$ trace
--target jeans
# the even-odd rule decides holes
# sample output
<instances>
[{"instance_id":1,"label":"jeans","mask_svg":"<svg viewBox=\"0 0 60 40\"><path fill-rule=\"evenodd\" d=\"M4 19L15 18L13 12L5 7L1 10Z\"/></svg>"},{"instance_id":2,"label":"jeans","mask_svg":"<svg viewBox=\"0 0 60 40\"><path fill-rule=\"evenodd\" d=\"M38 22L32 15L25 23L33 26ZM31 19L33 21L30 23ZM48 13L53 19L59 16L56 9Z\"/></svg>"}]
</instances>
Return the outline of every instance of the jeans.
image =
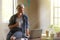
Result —
<instances>
[{"instance_id":1,"label":"jeans","mask_svg":"<svg viewBox=\"0 0 60 40\"><path fill-rule=\"evenodd\" d=\"M16 39L22 38L26 38L25 34L20 31L18 31L14 33L9 32L7 36L6 40L10 40L10 38L12 35L16 37Z\"/></svg>"}]
</instances>

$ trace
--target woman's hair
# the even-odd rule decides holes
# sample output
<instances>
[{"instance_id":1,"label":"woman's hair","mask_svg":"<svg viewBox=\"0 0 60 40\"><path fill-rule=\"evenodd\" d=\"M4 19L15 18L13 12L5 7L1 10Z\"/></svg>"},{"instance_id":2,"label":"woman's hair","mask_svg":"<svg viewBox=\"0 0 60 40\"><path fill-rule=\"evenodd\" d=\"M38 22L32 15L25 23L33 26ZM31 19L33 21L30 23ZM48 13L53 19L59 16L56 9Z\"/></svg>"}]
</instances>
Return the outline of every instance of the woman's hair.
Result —
<instances>
[{"instance_id":1,"label":"woman's hair","mask_svg":"<svg viewBox=\"0 0 60 40\"><path fill-rule=\"evenodd\" d=\"M24 9L24 4L18 4L16 9L21 8L19 7L23 7Z\"/></svg>"}]
</instances>

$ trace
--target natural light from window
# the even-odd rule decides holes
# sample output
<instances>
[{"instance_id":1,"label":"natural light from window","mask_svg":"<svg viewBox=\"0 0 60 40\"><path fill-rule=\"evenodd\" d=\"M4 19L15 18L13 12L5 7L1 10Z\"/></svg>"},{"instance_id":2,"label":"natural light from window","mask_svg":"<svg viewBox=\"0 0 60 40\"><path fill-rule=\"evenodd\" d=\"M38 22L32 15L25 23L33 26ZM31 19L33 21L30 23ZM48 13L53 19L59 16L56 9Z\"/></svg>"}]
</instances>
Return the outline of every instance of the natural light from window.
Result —
<instances>
[{"instance_id":1,"label":"natural light from window","mask_svg":"<svg viewBox=\"0 0 60 40\"><path fill-rule=\"evenodd\" d=\"M12 0L2 0L2 22L6 23L6 21L7 23L9 19L13 12L13 4Z\"/></svg>"},{"instance_id":2,"label":"natural light from window","mask_svg":"<svg viewBox=\"0 0 60 40\"><path fill-rule=\"evenodd\" d=\"M2 0L2 22L4 23L8 23L10 18L13 14L14 13L16 12L15 7L16 9L16 4L17 0Z\"/></svg>"},{"instance_id":3,"label":"natural light from window","mask_svg":"<svg viewBox=\"0 0 60 40\"><path fill-rule=\"evenodd\" d=\"M51 0L51 24L58 25L59 28L60 26L60 0Z\"/></svg>"}]
</instances>

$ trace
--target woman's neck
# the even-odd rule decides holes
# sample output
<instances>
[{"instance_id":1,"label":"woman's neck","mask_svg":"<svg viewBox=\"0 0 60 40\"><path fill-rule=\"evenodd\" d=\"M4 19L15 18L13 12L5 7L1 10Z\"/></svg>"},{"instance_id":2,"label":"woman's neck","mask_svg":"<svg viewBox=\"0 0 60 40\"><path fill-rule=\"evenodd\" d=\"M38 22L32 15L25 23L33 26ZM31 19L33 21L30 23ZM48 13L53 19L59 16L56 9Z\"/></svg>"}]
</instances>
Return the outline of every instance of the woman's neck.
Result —
<instances>
[{"instance_id":1,"label":"woman's neck","mask_svg":"<svg viewBox=\"0 0 60 40\"><path fill-rule=\"evenodd\" d=\"M17 13L17 17L22 17L23 13Z\"/></svg>"}]
</instances>

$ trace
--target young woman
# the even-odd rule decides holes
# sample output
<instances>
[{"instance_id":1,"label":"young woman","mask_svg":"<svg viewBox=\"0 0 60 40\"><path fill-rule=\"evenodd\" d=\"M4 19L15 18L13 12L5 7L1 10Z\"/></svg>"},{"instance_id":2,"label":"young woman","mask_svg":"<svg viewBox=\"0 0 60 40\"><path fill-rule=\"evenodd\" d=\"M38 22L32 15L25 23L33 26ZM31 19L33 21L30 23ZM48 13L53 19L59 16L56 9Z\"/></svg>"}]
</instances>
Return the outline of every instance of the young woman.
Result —
<instances>
[{"instance_id":1,"label":"young woman","mask_svg":"<svg viewBox=\"0 0 60 40\"><path fill-rule=\"evenodd\" d=\"M10 30L10 32L8 33L8 35L7 35L7 40L14 40L19 38L23 38L26 37L26 35L29 36L31 35L29 34L29 27L28 27L28 17L24 14L24 5L23 4L21 4L17 6L17 13L16 14L12 15L12 17L10 18L8 27L9 27ZM27 34L25 35L25 34Z\"/></svg>"}]
</instances>

